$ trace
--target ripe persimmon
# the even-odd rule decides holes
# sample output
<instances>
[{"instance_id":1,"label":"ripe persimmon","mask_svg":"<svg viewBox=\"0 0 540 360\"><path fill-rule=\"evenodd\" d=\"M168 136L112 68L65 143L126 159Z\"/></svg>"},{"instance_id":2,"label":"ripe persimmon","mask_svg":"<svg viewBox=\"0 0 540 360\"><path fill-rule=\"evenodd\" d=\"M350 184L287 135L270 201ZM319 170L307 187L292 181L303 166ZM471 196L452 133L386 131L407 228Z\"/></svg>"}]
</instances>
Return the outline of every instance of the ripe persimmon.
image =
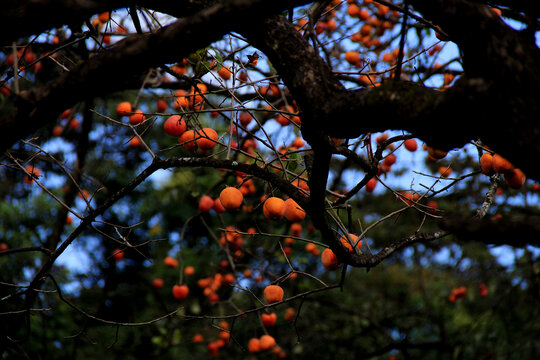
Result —
<instances>
[{"instance_id":1,"label":"ripe persimmon","mask_svg":"<svg viewBox=\"0 0 540 360\"><path fill-rule=\"evenodd\" d=\"M504 173L505 180L508 186L514 189L519 189L524 185L526 178L525 174L518 168L514 168L508 172Z\"/></svg>"},{"instance_id":2,"label":"ripe persimmon","mask_svg":"<svg viewBox=\"0 0 540 360\"><path fill-rule=\"evenodd\" d=\"M132 125L136 125L141 123L146 119L144 114L143 113L140 109L136 109L129 117L129 121Z\"/></svg>"},{"instance_id":3,"label":"ripe persimmon","mask_svg":"<svg viewBox=\"0 0 540 360\"><path fill-rule=\"evenodd\" d=\"M480 158L480 164L481 172L486 175L490 176L494 174L493 165L493 157L490 153L486 152L485 151Z\"/></svg>"},{"instance_id":4,"label":"ripe persimmon","mask_svg":"<svg viewBox=\"0 0 540 360\"><path fill-rule=\"evenodd\" d=\"M168 103L163 99L158 99L156 103L156 106L157 112L164 112L166 111L168 107Z\"/></svg>"},{"instance_id":5,"label":"ripe persimmon","mask_svg":"<svg viewBox=\"0 0 540 360\"><path fill-rule=\"evenodd\" d=\"M182 118L181 116L177 115L172 115L165 121L164 125L164 129L167 134L173 136L178 137L180 136L186 131L187 127L186 123Z\"/></svg>"},{"instance_id":6,"label":"ripe persimmon","mask_svg":"<svg viewBox=\"0 0 540 360\"><path fill-rule=\"evenodd\" d=\"M197 134L196 143L200 150L209 150L211 149L217 144L218 136L217 132L214 129L210 128L202 128Z\"/></svg>"},{"instance_id":7,"label":"ripe persimmon","mask_svg":"<svg viewBox=\"0 0 540 360\"><path fill-rule=\"evenodd\" d=\"M173 297L178 300L182 300L186 298L189 293L189 289L187 285L174 285L172 289Z\"/></svg>"},{"instance_id":8,"label":"ripe persimmon","mask_svg":"<svg viewBox=\"0 0 540 360\"><path fill-rule=\"evenodd\" d=\"M243 201L243 196L240 190L234 187L227 187L221 191L219 199L223 207L228 210L232 210L236 209L240 207Z\"/></svg>"},{"instance_id":9,"label":"ripe persimmon","mask_svg":"<svg viewBox=\"0 0 540 360\"><path fill-rule=\"evenodd\" d=\"M263 313L261 316L261 320L264 326L266 327L270 327L274 326L277 320L277 314L273 312L269 313Z\"/></svg>"},{"instance_id":10,"label":"ripe persimmon","mask_svg":"<svg viewBox=\"0 0 540 360\"><path fill-rule=\"evenodd\" d=\"M354 51L347 51L345 54L345 59L349 64L354 65L359 64L360 62L360 56L358 52Z\"/></svg>"},{"instance_id":11,"label":"ripe persimmon","mask_svg":"<svg viewBox=\"0 0 540 360\"><path fill-rule=\"evenodd\" d=\"M224 80L229 80L231 76L231 73L228 67L224 66L223 65L219 71L218 70L218 75Z\"/></svg>"},{"instance_id":12,"label":"ripe persimmon","mask_svg":"<svg viewBox=\"0 0 540 360\"><path fill-rule=\"evenodd\" d=\"M193 130L188 130L183 133L179 136L178 142L183 146L186 151L192 152L196 150L197 149L196 136L195 131Z\"/></svg>"},{"instance_id":13,"label":"ripe persimmon","mask_svg":"<svg viewBox=\"0 0 540 360\"><path fill-rule=\"evenodd\" d=\"M292 222L297 222L301 221L305 218L306 214L304 210L291 198L290 198L284 201L284 203L285 207L283 215L284 215L286 219Z\"/></svg>"},{"instance_id":14,"label":"ripe persimmon","mask_svg":"<svg viewBox=\"0 0 540 360\"><path fill-rule=\"evenodd\" d=\"M122 102L118 104L116 110L118 115L121 116L127 116L131 115L132 110L132 106L131 103L127 102Z\"/></svg>"},{"instance_id":15,"label":"ripe persimmon","mask_svg":"<svg viewBox=\"0 0 540 360\"><path fill-rule=\"evenodd\" d=\"M282 301L282 300L284 296L284 292L280 285L268 285L264 290L264 296L267 302L270 304Z\"/></svg>"},{"instance_id":16,"label":"ripe persimmon","mask_svg":"<svg viewBox=\"0 0 540 360\"><path fill-rule=\"evenodd\" d=\"M281 219L285 211L285 203L282 199L275 197L269 197L264 203L263 208L263 212L266 218L273 220L277 220Z\"/></svg>"},{"instance_id":17,"label":"ripe persimmon","mask_svg":"<svg viewBox=\"0 0 540 360\"><path fill-rule=\"evenodd\" d=\"M184 269L184 274L188 276L190 276L194 274L195 274L195 270L194 266L186 266Z\"/></svg>"},{"instance_id":18,"label":"ripe persimmon","mask_svg":"<svg viewBox=\"0 0 540 360\"><path fill-rule=\"evenodd\" d=\"M204 195L200 198L198 207L201 212L206 212L213 208L214 204L214 200L209 196L208 195Z\"/></svg>"},{"instance_id":19,"label":"ripe persimmon","mask_svg":"<svg viewBox=\"0 0 540 360\"><path fill-rule=\"evenodd\" d=\"M408 150L412 152L416 151L418 146L416 140L414 139L408 139L404 141L404 147Z\"/></svg>"},{"instance_id":20,"label":"ripe persimmon","mask_svg":"<svg viewBox=\"0 0 540 360\"><path fill-rule=\"evenodd\" d=\"M164 263L165 265L172 268L176 268L178 265L178 261L172 257L168 256L166 258L165 256Z\"/></svg>"},{"instance_id":21,"label":"ripe persimmon","mask_svg":"<svg viewBox=\"0 0 540 360\"><path fill-rule=\"evenodd\" d=\"M119 261L123 259L124 257L124 252L120 249L115 249L113 252L113 258L117 261Z\"/></svg>"},{"instance_id":22,"label":"ripe persimmon","mask_svg":"<svg viewBox=\"0 0 540 360\"><path fill-rule=\"evenodd\" d=\"M164 280L161 278L155 278L152 284L154 288L159 289L163 287L164 285Z\"/></svg>"},{"instance_id":23,"label":"ripe persimmon","mask_svg":"<svg viewBox=\"0 0 540 360\"><path fill-rule=\"evenodd\" d=\"M498 154L494 154L493 156L493 160L492 165L494 171L498 173L503 173L511 171L514 167L510 161L503 157Z\"/></svg>"},{"instance_id":24,"label":"ripe persimmon","mask_svg":"<svg viewBox=\"0 0 540 360\"><path fill-rule=\"evenodd\" d=\"M271 349L273 347L277 344L276 343L275 339L271 335L265 334L260 337L260 348L262 351Z\"/></svg>"},{"instance_id":25,"label":"ripe persimmon","mask_svg":"<svg viewBox=\"0 0 540 360\"><path fill-rule=\"evenodd\" d=\"M353 247L356 243L356 249L360 249L362 244L361 241L358 241L358 236L353 234L349 234L349 238L350 237L352 241L352 246L349 242L346 236L344 235L340 236L340 241L343 245L347 249L349 253L353 253L354 252Z\"/></svg>"},{"instance_id":26,"label":"ripe persimmon","mask_svg":"<svg viewBox=\"0 0 540 360\"><path fill-rule=\"evenodd\" d=\"M139 137L135 136L129 141L129 146L134 148L139 147L142 145L142 142Z\"/></svg>"},{"instance_id":27,"label":"ripe persimmon","mask_svg":"<svg viewBox=\"0 0 540 360\"><path fill-rule=\"evenodd\" d=\"M213 209L217 214L222 213L226 211L225 207L222 204L219 198L219 197L215 199L214 200Z\"/></svg>"},{"instance_id":28,"label":"ripe persimmon","mask_svg":"<svg viewBox=\"0 0 540 360\"><path fill-rule=\"evenodd\" d=\"M322 252L321 257L321 261L324 267L329 270L334 270L338 268L339 264L339 262L336 255L335 254L331 249L327 248Z\"/></svg>"},{"instance_id":29,"label":"ripe persimmon","mask_svg":"<svg viewBox=\"0 0 540 360\"><path fill-rule=\"evenodd\" d=\"M373 192L377 184L377 179L374 177L373 177L366 183L365 187L366 191L370 193Z\"/></svg>"},{"instance_id":30,"label":"ripe persimmon","mask_svg":"<svg viewBox=\"0 0 540 360\"><path fill-rule=\"evenodd\" d=\"M251 338L248 343L248 348L249 352L254 353L256 353L260 351L260 342L259 338Z\"/></svg>"}]
</instances>

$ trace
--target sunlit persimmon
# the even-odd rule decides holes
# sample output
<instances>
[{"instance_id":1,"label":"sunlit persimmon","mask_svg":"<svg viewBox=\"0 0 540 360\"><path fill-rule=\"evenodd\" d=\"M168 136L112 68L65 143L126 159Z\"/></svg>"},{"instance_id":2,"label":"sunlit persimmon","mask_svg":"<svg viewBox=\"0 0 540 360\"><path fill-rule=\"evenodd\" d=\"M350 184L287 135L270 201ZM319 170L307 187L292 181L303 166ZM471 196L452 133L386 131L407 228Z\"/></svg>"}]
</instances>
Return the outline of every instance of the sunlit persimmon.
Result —
<instances>
[{"instance_id":1,"label":"sunlit persimmon","mask_svg":"<svg viewBox=\"0 0 540 360\"><path fill-rule=\"evenodd\" d=\"M282 199L275 197L270 197L264 202L263 207L263 212L266 218L273 220L277 220L281 219L284 214L285 210L285 203Z\"/></svg>"},{"instance_id":2,"label":"sunlit persimmon","mask_svg":"<svg viewBox=\"0 0 540 360\"><path fill-rule=\"evenodd\" d=\"M224 208L228 210L232 210L236 209L240 207L243 201L243 196L240 190L234 187L227 187L221 191L219 199Z\"/></svg>"}]
</instances>

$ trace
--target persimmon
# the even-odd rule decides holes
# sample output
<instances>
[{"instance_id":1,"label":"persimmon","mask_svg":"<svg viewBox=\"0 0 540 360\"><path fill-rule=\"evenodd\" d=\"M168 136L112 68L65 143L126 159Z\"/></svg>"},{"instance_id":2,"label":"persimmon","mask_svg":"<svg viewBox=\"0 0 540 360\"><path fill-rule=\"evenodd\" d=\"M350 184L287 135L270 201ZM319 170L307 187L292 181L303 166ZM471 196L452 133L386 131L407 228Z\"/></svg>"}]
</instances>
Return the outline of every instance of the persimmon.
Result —
<instances>
[{"instance_id":1,"label":"persimmon","mask_svg":"<svg viewBox=\"0 0 540 360\"><path fill-rule=\"evenodd\" d=\"M494 154L493 156L493 160L492 165L494 171L498 173L503 173L511 171L514 167L510 161L503 157L498 154Z\"/></svg>"},{"instance_id":2,"label":"persimmon","mask_svg":"<svg viewBox=\"0 0 540 360\"><path fill-rule=\"evenodd\" d=\"M156 108L157 112L165 112L167 109L169 105L168 104L164 99L158 99L156 103Z\"/></svg>"},{"instance_id":3,"label":"persimmon","mask_svg":"<svg viewBox=\"0 0 540 360\"><path fill-rule=\"evenodd\" d=\"M142 142L139 137L135 136L129 141L129 146L132 147L136 148L141 146L142 144Z\"/></svg>"},{"instance_id":4,"label":"persimmon","mask_svg":"<svg viewBox=\"0 0 540 360\"><path fill-rule=\"evenodd\" d=\"M195 270L194 266L186 266L184 270L184 274L188 276L190 276L194 274L195 274Z\"/></svg>"},{"instance_id":5,"label":"persimmon","mask_svg":"<svg viewBox=\"0 0 540 360\"><path fill-rule=\"evenodd\" d=\"M152 283L153 287L157 289L161 289L164 285L164 280L161 278L155 278Z\"/></svg>"},{"instance_id":6,"label":"persimmon","mask_svg":"<svg viewBox=\"0 0 540 360\"><path fill-rule=\"evenodd\" d=\"M172 289L173 297L178 300L182 300L186 298L189 293L189 289L187 285L174 285Z\"/></svg>"},{"instance_id":7,"label":"persimmon","mask_svg":"<svg viewBox=\"0 0 540 360\"><path fill-rule=\"evenodd\" d=\"M296 223L292 223L294 224L291 224L290 231L292 236L300 237L303 229L301 224Z\"/></svg>"},{"instance_id":8,"label":"persimmon","mask_svg":"<svg viewBox=\"0 0 540 360\"><path fill-rule=\"evenodd\" d=\"M31 176L25 176L24 181L25 183L29 184L29 185L33 183L33 179L41 176L41 170L31 165L30 165L26 167L26 171L31 174L29 175Z\"/></svg>"},{"instance_id":9,"label":"persimmon","mask_svg":"<svg viewBox=\"0 0 540 360\"><path fill-rule=\"evenodd\" d=\"M442 150L436 149L432 147L428 146L426 146L426 149L429 155L434 159L438 160L443 158L446 157L447 153L447 152Z\"/></svg>"},{"instance_id":10,"label":"persimmon","mask_svg":"<svg viewBox=\"0 0 540 360\"><path fill-rule=\"evenodd\" d=\"M146 119L144 114L143 113L140 109L136 109L129 117L129 121L132 125L136 125L142 123Z\"/></svg>"},{"instance_id":11,"label":"persimmon","mask_svg":"<svg viewBox=\"0 0 540 360\"><path fill-rule=\"evenodd\" d=\"M263 313L261 316L261 320L264 326L266 327L270 327L274 326L277 320L277 314L273 312L269 313Z\"/></svg>"},{"instance_id":12,"label":"persimmon","mask_svg":"<svg viewBox=\"0 0 540 360\"><path fill-rule=\"evenodd\" d=\"M358 52L354 51L347 51L345 54L345 59L349 64L354 65L360 63L360 55Z\"/></svg>"},{"instance_id":13,"label":"persimmon","mask_svg":"<svg viewBox=\"0 0 540 360\"><path fill-rule=\"evenodd\" d=\"M204 340L203 335L199 333L195 334L192 338L192 342L195 343L202 343Z\"/></svg>"},{"instance_id":14,"label":"persimmon","mask_svg":"<svg viewBox=\"0 0 540 360\"><path fill-rule=\"evenodd\" d=\"M111 13L109 12L103 12L99 14L98 15L98 19L101 23L105 23L109 21L111 17Z\"/></svg>"},{"instance_id":15,"label":"persimmon","mask_svg":"<svg viewBox=\"0 0 540 360\"><path fill-rule=\"evenodd\" d=\"M250 113L246 111L242 111L239 116L239 120L242 126L244 127L248 126L252 119L253 118Z\"/></svg>"},{"instance_id":16,"label":"persimmon","mask_svg":"<svg viewBox=\"0 0 540 360\"><path fill-rule=\"evenodd\" d=\"M224 80L229 80L231 76L231 72L229 68L225 66L222 66L220 70L218 71L218 75Z\"/></svg>"},{"instance_id":17,"label":"persimmon","mask_svg":"<svg viewBox=\"0 0 540 360\"><path fill-rule=\"evenodd\" d=\"M490 153L486 152L485 151L480 158L480 164L481 172L486 175L490 176L494 174L493 165L493 157Z\"/></svg>"},{"instance_id":18,"label":"persimmon","mask_svg":"<svg viewBox=\"0 0 540 360\"><path fill-rule=\"evenodd\" d=\"M270 197L264 202L263 207L263 212L266 218L273 220L277 220L281 219L284 214L285 210L285 203L282 199L275 197Z\"/></svg>"},{"instance_id":19,"label":"persimmon","mask_svg":"<svg viewBox=\"0 0 540 360\"><path fill-rule=\"evenodd\" d=\"M384 158L383 163L385 165L388 167L391 167L396 161L396 157L394 153L390 153Z\"/></svg>"},{"instance_id":20,"label":"persimmon","mask_svg":"<svg viewBox=\"0 0 540 360\"><path fill-rule=\"evenodd\" d=\"M321 260L322 264L326 269L330 270L334 270L338 268L339 264L339 262L336 255L335 254L331 249L327 248L322 252L321 256Z\"/></svg>"},{"instance_id":21,"label":"persimmon","mask_svg":"<svg viewBox=\"0 0 540 360\"><path fill-rule=\"evenodd\" d=\"M219 352L219 347L218 343L213 341L214 342L209 342L207 345L208 353L212 356L217 356Z\"/></svg>"},{"instance_id":22,"label":"persimmon","mask_svg":"<svg viewBox=\"0 0 540 360\"><path fill-rule=\"evenodd\" d=\"M284 292L280 285L268 285L264 290L264 296L267 302L270 304L282 301L282 300L284 296Z\"/></svg>"},{"instance_id":23,"label":"persimmon","mask_svg":"<svg viewBox=\"0 0 540 360\"><path fill-rule=\"evenodd\" d=\"M349 234L349 238L350 237L352 241L352 246L351 244L345 235L340 236L340 241L343 245L347 249L349 253L353 253L354 252L353 247L356 243L356 249L360 249L362 244L361 241L358 241L358 236L353 234Z\"/></svg>"},{"instance_id":24,"label":"persimmon","mask_svg":"<svg viewBox=\"0 0 540 360\"><path fill-rule=\"evenodd\" d=\"M260 351L261 350L260 346L260 342L259 338L251 338L248 343L248 351L252 353L256 353Z\"/></svg>"},{"instance_id":25,"label":"persimmon","mask_svg":"<svg viewBox=\"0 0 540 360\"><path fill-rule=\"evenodd\" d=\"M292 144L292 145L296 147L297 148L301 148L305 146L306 144L304 140L300 137L296 137Z\"/></svg>"},{"instance_id":26,"label":"persimmon","mask_svg":"<svg viewBox=\"0 0 540 360\"><path fill-rule=\"evenodd\" d=\"M415 152L416 151L418 147L417 143L415 139L408 139L404 141L404 146L407 150L411 152Z\"/></svg>"},{"instance_id":27,"label":"persimmon","mask_svg":"<svg viewBox=\"0 0 540 360\"><path fill-rule=\"evenodd\" d=\"M8 247L7 243L3 242L1 243L0 244L0 252L5 251L9 249L9 245Z\"/></svg>"},{"instance_id":28,"label":"persimmon","mask_svg":"<svg viewBox=\"0 0 540 360\"><path fill-rule=\"evenodd\" d=\"M185 132L181 134L178 140L178 141L184 148L186 150L190 152L194 152L197 148L196 138L196 134L194 130L186 130Z\"/></svg>"},{"instance_id":29,"label":"persimmon","mask_svg":"<svg viewBox=\"0 0 540 360\"><path fill-rule=\"evenodd\" d=\"M374 177L373 177L366 183L365 187L366 191L370 193L373 192L377 184L377 179Z\"/></svg>"},{"instance_id":30,"label":"persimmon","mask_svg":"<svg viewBox=\"0 0 540 360\"><path fill-rule=\"evenodd\" d=\"M297 222L301 221L305 218L306 214L304 210L291 198L290 198L284 201L284 203L285 207L283 215L284 215L286 219L292 222Z\"/></svg>"},{"instance_id":31,"label":"persimmon","mask_svg":"<svg viewBox=\"0 0 540 360\"><path fill-rule=\"evenodd\" d=\"M132 106L130 102L122 102L118 104L116 110L118 115L121 116L127 116L131 115L132 111Z\"/></svg>"},{"instance_id":32,"label":"persimmon","mask_svg":"<svg viewBox=\"0 0 540 360\"><path fill-rule=\"evenodd\" d=\"M197 146L202 150L209 150L211 149L217 144L218 136L217 132L214 129L210 128L204 128L199 131L197 135L196 142Z\"/></svg>"},{"instance_id":33,"label":"persimmon","mask_svg":"<svg viewBox=\"0 0 540 360\"><path fill-rule=\"evenodd\" d=\"M211 209L212 209L214 205L214 201L211 197L207 195L204 195L200 198L198 207L201 212L207 212Z\"/></svg>"},{"instance_id":34,"label":"persimmon","mask_svg":"<svg viewBox=\"0 0 540 360\"><path fill-rule=\"evenodd\" d=\"M263 351L268 350L275 346L276 344L275 338L270 335L266 334L260 337L260 349Z\"/></svg>"},{"instance_id":35,"label":"persimmon","mask_svg":"<svg viewBox=\"0 0 540 360\"><path fill-rule=\"evenodd\" d=\"M222 190L220 194L219 199L224 208L228 210L232 210L236 209L240 207L243 201L243 196L240 190L234 187L227 187Z\"/></svg>"},{"instance_id":36,"label":"persimmon","mask_svg":"<svg viewBox=\"0 0 540 360\"><path fill-rule=\"evenodd\" d=\"M288 321L293 321L296 312L294 308L290 307L288 307L285 312L284 317L285 320Z\"/></svg>"},{"instance_id":37,"label":"persimmon","mask_svg":"<svg viewBox=\"0 0 540 360\"><path fill-rule=\"evenodd\" d=\"M164 129L167 134L173 136L178 137L180 136L186 131L187 127L186 123L182 118L181 116L177 115L171 115L164 123Z\"/></svg>"},{"instance_id":38,"label":"persimmon","mask_svg":"<svg viewBox=\"0 0 540 360\"><path fill-rule=\"evenodd\" d=\"M124 257L124 252L120 249L115 249L113 252L113 258L117 261L119 261L123 259Z\"/></svg>"},{"instance_id":39,"label":"persimmon","mask_svg":"<svg viewBox=\"0 0 540 360\"><path fill-rule=\"evenodd\" d=\"M441 177L446 178L452 173L452 169L450 167L446 166L441 166L438 171L441 176Z\"/></svg>"},{"instance_id":40,"label":"persimmon","mask_svg":"<svg viewBox=\"0 0 540 360\"><path fill-rule=\"evenodd\" d=\"M517 189L519 189L524 185L526 178L525 174L518 168L514 168L508 172L504 173L505 180L507 184L510 188Z\"/></svg>"},{"instance_id":41,"label":"persimmon","mask_svg":"<svg viewBox=\"0 0 540 360\"><path fill-rule=\"evenodd\" d=\"M167 256L166 258L165 256L164 263L165 265L172 268L176 268L178 265L178 261L172 257L171 256Z\"/></svg>"},{"instance_id":42,"label":"persimmon","mask_svg":"<svg viewBox=\"0 0 540 360\"><path fill-rule=\"evenodd\" d=\"M219 197L215 199L214 200L213 209L217 214L222 213L226 211L225 207L222 204L219 198Z\"/></svg>"},{"instance_id":43,"label":"persimmon","mask_svg":"<svg viewBox=\"0 0 540 360\"><path fill-rule=\"evenodd\" d=\"M71 225L73 222L73 217L69 215L66 218L66 225Z\"/></svg>"},{"instance_id":44,"label":"persimmon","mask_svg":"<svg viewBox=\"0 0 540 360\"><path fill-rule=\"evenodd\" d=\"M359 18L361 12L359 7L355 4L350 4L347 9L347 13L349 16Z\"/></svg>"}]
</instances>

